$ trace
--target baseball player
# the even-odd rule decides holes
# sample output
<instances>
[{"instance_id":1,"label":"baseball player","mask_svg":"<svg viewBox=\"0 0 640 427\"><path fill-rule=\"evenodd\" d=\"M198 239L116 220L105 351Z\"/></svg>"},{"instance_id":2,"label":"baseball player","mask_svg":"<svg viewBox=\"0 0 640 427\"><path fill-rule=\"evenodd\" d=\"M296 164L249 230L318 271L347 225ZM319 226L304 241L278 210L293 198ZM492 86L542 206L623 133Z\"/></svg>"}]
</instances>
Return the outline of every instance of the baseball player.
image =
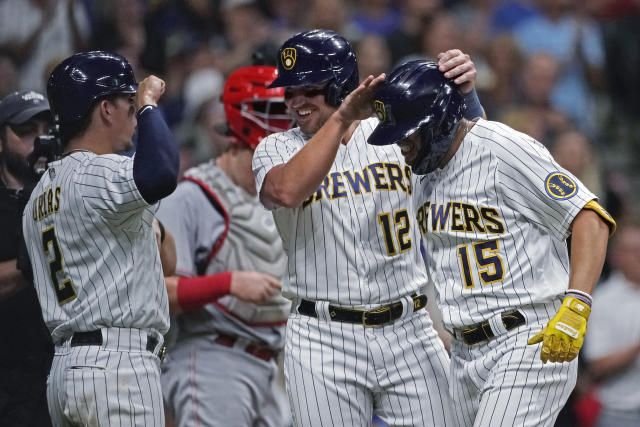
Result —
<instances>
[{"instance_id":1,"label":"baseball player","mask_svg":"<svg viewBox=\"0 0 640 427\"><path fill-rule=\"evenodd\" d=\"M252 66L237 69L227 78L222 96L228 127L223 131L235 141L218 158L188 170L175 192L160 204L158 216L174 235L177 251L177 276L166 279L172 313L180 313L173 324L177 331L177 341L170 349L163 368L162 381L165 404L179 426L282 426L283 422L273 389L277 371L276 356L284 344L284 326L290 310L290 302L280 295L280 281L285 274L286 258L272 216L259 203L251 170L253 151L263 137L272 132L289 129L292 123L285 110L282 88L266 88L276 77L276 67Z\"/></svg>"},{"instance_id":2,"label":"baseball player","mask_svg":"<svg viewBox=\"0 0 640 427\"><path fill-rule=\"evenodd\" d=\"M375 90L384 78L369 76L359 85L356 59L350 44L336 32L313 30L294 35L279 50L278 77L270 87L285 87L285 103L299 127L266 137L257 148L253 160L253 169L259 194L264 205L271 209L289 258L282 294L294 301L287 325L285 349L285 376L294 425L300 426L369 426L374 412L389 424L400 426L452 426L447 374L449 363L446 352L424 308L427 298L419 291L428 281L419 250L419 234L413 225L412 176L397 147L389 146L382 152L366 144L366 138L375 126L370 103ZM475 79L475 70L468 57L457 51L448 65L464 81Z\"/></svg>"},{"instance_id":3,"label":"baseball player","mask_svg":"<svg viewBox=\"0 0 640 427\"><path fill-rule=\"evenodd\" d=\"M34 274L34 280L44 317L55 345L55 354L48 382L47 399L53 424L57 426L86 425L130 425L165 426L160 383L160 359L164 335L169 325L168 302L159 252L152 223L155 203L172 192L177 184L178 154L170 133L156 105L164 90L164 81L150 75L137 86L131 67L124 57L106 52L94 51L71 56L55 67L48 81L47 92L63 147L62 158L52 162L34 189L23 214L23 229ZM136 123L138 134L137 152L133 158L114 154L119 151L131 149Z\"/></svg>"},{"instance_id":4,"label":"baseball player","mask_svg":"<svg viewBox=\"0 0 640 427\"><path fill-rule=\"evenodd\" d=\"M597 202L595 196L575 177L558 165L539 142L500 123L478 119L472 122L463 118L465 103L455 84L442 75L436 63L428 61L412 61L396 68L381 87L374 102L380 123L367 141L383 149L392 144L399 146L413 173L421 176L414 190L418 225L423 239L430 278L435 283L445 326L452 331L450 388L457 422L463 426L552 426L575 384L577 369L576 357L582 344L591 305L590 294L599 276L604 260L609 232L614 230L615 222ZM566 238L572 236L571 255L567 252Z\"/></svg>"}]
</instances>

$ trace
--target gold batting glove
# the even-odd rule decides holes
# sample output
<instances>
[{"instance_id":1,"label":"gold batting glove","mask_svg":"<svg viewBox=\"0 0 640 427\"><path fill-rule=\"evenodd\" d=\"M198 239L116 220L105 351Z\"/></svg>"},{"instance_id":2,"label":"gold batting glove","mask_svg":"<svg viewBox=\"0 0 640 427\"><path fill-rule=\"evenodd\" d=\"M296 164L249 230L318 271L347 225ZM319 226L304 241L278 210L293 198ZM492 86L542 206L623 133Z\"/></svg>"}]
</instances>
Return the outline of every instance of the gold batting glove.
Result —
<instances>
[{"instance_id":1,"label":"gold batting glove","mask_svg":"<svg viewBox=\"0 0 640 427\"><path fill-rule=\"evenodd\" d=\"M566 296L558 312L548 323L544 329L528 340L528 345L543 343L540 355L543 364L548 361L560 363L565 362L569 362L576 358L580 349L583 344L584 336L586 332L587 322L591 309L586 303L572 296Z\"/></svg>"}]
</instances>

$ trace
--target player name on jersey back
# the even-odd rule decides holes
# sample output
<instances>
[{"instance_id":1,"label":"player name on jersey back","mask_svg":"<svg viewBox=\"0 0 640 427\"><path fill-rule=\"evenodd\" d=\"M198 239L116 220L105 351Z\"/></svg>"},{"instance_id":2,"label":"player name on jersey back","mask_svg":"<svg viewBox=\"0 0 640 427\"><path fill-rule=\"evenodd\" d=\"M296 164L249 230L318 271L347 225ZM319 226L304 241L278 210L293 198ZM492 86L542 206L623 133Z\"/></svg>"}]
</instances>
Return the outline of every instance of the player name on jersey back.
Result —
<instances>
[{"instance_id":1,"label":"player name on jersey back","mask_svg":"<svg viewBox=\"0 0 640 427\"><path fill-rule=\"evenodd\" d=\"M33 221L39 221L54 213L58 213L60 208L61 186L56 186L55 188L49 187L37 196L36 202L33 203L32 212Z\"/></svg>"}]
</instances>

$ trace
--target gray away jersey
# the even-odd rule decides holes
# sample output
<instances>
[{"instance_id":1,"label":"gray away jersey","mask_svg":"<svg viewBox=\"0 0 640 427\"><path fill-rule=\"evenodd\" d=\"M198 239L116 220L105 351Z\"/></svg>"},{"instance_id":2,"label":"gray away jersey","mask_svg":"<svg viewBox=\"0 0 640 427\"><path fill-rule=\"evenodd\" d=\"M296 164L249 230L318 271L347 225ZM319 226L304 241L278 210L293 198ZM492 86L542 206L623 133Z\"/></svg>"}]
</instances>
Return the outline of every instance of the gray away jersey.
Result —
<instances>
[{"instance_id":1,"label":"gray away jersey","mask_svg":"<svg viewBox=\"0 0 640 427\"><path fill-rule=\"evenodd\" d=\"M411 196L413 181L412 175L397 146L374 147L365 142L378 122L375 117L359 123L347 145L341 144L332 167L317 191L299 207L290 209L270 205L288 257L288 274L283 285L284 296L328 301L349 306L375 304L394 300L420 290L427 282L426 272L418 248L420 235L415 224ZM274 166L287 162L304 146L308 139L297 127L288 131L271 135L264 139L256 149L253 159L253 169L259 193L266 175Z\"/></svg>"},{"instance_id":2,"label":"gray away jersey","mask_svg":"<svg viewBox=\"0 0 640 427\"><path fill-rule=\"evenodd\" d=\"M185 277L214 274L226 271L260 271L281 279L285 268L285 262L280 242L270 213L261 206L255 196L251 196L231 181L226 174L213 163L206 163L191 169L185 173L186 177L200 176L198 181L202 183L210 194L215 195L229 217L229 228L225 231L225 217L216 209L200 186L194 182L186 180L181 182L174 193L161 201L157 216L174 236L177 256L176 274ZM176 316L175 324L179 330L180 338L199 336L206 340L211 340L211 334L222 333L241 337L253 341L261 341L275 349L282 348L284 339L284 319L270 324L244 321L231 311L223 298L196 310L191 310ZM208 175L206 180L201 175Z\"/></svg>"},{"instance_id":3,"label":"gray away jersey","mask_svg":"<svg viewBox=\"0 0 640 427\"><path fill-rule=\"evenodd\" d=\"M153 208L144 201L133 180L133 158L117 155L99 155L89 152L75 152L51 164L34 189L23 215L23 229L34 272L34 279L46 323L55 343L69 338L73 332L109 327L128 328L152 328L163 334L167 332L169 323L168 301L156 239L152 226Z\"/></svg>"},{"instance_id":4,"label":"gray away jersey","mask_svg":"<svg viewBox=\"0 0 640 427\"><path fill-rule=\"evenodd\" d=\"M546 148L530 137L501 124L480 119L466 136L455 155L445 167L421 178L417 185L415 197L418 224L422 234L430 278L435 283L445 324L449 327L460 327L482 321L509 308L546 301L563 293L568 287L570 265L566 242L573 219L588 202L596 198L579 180L556 163Z\"/></svg>"}]
</instances>

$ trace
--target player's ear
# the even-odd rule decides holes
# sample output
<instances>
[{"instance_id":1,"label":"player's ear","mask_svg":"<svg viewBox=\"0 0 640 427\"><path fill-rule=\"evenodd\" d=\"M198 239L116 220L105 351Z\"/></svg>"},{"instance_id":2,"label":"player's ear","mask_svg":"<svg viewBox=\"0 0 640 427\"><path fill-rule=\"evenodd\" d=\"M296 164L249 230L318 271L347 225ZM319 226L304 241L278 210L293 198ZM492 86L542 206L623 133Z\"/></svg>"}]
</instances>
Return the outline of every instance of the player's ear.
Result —
<instances>
[{"instance_id":1,"label":"player's ear","mask_svg":"<svg viewBox=\"0 0 640 427\"><path fill-rule=\"evenodd\" d=\"M96 108L103 123L108 124L113 124L113 115L115 111L116 106L112 100L108 98L100 100L96 106Z\"/></svg>"}]
</instances>

